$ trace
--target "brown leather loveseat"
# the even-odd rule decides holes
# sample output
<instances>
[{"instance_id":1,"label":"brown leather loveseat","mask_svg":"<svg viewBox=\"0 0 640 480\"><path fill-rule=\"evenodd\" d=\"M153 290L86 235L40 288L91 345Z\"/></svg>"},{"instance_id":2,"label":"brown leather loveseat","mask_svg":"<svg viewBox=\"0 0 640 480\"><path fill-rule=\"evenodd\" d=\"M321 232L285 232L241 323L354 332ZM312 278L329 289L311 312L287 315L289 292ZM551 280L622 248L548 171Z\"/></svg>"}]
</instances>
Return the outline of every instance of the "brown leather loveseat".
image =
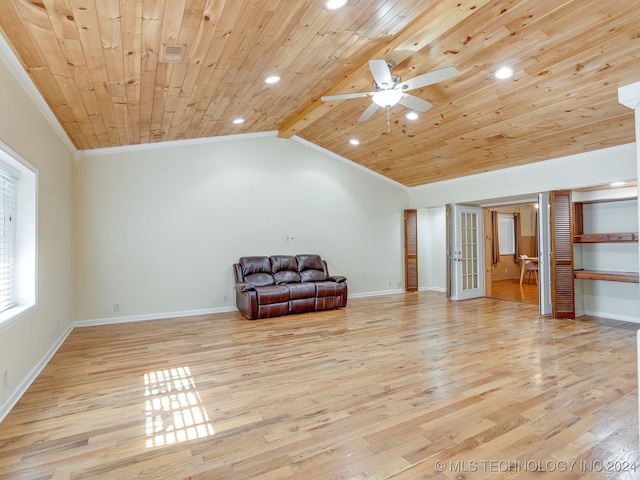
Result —
<instances>
[{"instance_id":1,"label":"brown leather loveseat","mask_svg":"<svg viewBox=\"0 0 640 480\"><path fill-rule=\"evenodd\" d=\"M285 255L241 257L234 267L236 298L236 307L249 320L299 313L333 309L347 306L347 285L345 276L329 276L326 262L318 255L307 254L293 256Z\"/></svg>"}]
</instances>

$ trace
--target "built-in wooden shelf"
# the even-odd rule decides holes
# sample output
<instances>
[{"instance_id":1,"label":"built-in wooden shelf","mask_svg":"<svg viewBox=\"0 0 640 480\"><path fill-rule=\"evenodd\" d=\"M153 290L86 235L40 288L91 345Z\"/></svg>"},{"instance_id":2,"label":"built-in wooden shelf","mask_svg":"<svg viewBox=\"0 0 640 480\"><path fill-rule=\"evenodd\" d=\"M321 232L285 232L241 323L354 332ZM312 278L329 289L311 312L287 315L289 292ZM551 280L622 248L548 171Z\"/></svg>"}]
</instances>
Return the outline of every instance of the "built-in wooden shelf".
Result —
<instances>
[{"instance_id":1,"label":"built-in wooden shelf","mask_svg":"<svg viewBox=\"0 0 640 480\"><path fill-rule=\"evenodd\" d=\"M603 271L581 270L574 270L574 278L578 279L612 281L616 282L635 283L639 283L639 274L636 272L613 272Z\"/></svg>"},{"instance_id":2,"label":"built-in wooden shelf","mask_svg":"<svg viewBox=\"0 0 640 480\"><path fill-rule=\"evenodd\" d=\"M615 243L638 242L638 232L634 233L599 233L601 234L589 233L575 234L573 238L574 243Z\"/></svg>"}]
</instances>

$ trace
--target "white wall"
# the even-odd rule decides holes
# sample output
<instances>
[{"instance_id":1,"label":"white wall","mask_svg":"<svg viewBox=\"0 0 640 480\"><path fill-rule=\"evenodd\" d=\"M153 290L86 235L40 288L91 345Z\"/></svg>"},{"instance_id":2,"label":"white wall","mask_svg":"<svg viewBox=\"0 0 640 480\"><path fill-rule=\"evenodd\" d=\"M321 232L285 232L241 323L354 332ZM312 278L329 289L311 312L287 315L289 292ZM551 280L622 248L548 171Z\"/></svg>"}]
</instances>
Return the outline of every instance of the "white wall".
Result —
<instances>
[{"instance_id":1,"label":"white wall","mask_svg":"<svg viewBox=\"0 0 640 480\"><path fill-rule=\"evenodd\" d=\"M410 208L425 208L444 205L448 203L490 203L483 200L498 200L504 198L527 196L535 200L537 193L555 190L569 190L588 186L601 185L616 181L633 180L637 178L636 154L635 143L572 156L465 177L412 188L410 192Z\"/></svg>"},{"instance_id":2,"label":"white wall","mask_svg":"<svg viewBox=\"0 0 640 480\"><path fill-rule=\"evenodd\" d=\"M435 207L437 208L422 209L418 210L418 281L420 290L433 290L445 292L446 288L446 220L444 207Z\"/></svg>"},{"instance_id":3,"label":"white wall","mask_svg":"<svg viewBox=\"0 0 640 480\"><path fill-rule=\"evenodd\" d=\"M73 299L72 256L73 245L72 224L72 183L73 161L72 154L27 94L21 84L8 67L6 53L1 53L0 58L0 141L38 169L39 173L38 181L37 266L37 307L34 313L7 328L0 331L0 371L8 370L8 388L0 391L0 404L7 402L4 407L0 407L0 420L7 406L16 402L19 391L24 390L29 381L61 339L72 322Z\"/></svg>"},{"instance_id":4,"label":"white wall","mask_svg":"<svg viewBox=\"0 0 640 480\"><path fill-rule=\"evenodd\" d=\"M75 241L76 320L96 320L121 316L159 315L232 309L235 305L232 266L240 256L251 255L318 253L328 261L330 273L347 276L350 295L386 291L403 281L402 260L402 238L403 212L408 202L407 190L299 142L263 135L218 140L205 143L178 143L150 149L115 150L79 159L75 167L75 198L77 225ZM121 312L114 312L114 303L120 304Z\"/></svg>"},{"instance_id":5,"label":"white wall","mask_svg":"<svg viewBox=\"0 0 640 480\"><path fill-rule=\"evenodd\" d=\"M638 284L605 281L583 280L575 280L575 291L576 311L577 315L590 315L640 323L640 292ZM639 261L638 243L584 243L574 245L574 268L583 268L588 270L622 272L637 272ZM636 198L603 203L583 204L584 233L623 233L638 232L638 211ZM574 195L574 200L587 200L597 195Z\"/></svg>"}]
</instances>

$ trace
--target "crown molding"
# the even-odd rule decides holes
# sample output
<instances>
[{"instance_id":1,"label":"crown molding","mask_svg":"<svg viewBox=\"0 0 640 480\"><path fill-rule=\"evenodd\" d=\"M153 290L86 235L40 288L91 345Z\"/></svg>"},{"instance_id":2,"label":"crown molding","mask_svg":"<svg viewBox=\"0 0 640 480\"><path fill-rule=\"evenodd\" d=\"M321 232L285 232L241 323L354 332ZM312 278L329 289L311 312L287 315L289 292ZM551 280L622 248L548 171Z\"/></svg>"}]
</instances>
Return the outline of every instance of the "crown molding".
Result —
<instances>
[{"instance_id":1,"label":"crown molding","mask_svg":"<svg viewBox=\"0 0 640 480\"><path fill-rule=\"evenodd\" d=\"M75 156L77 149L62 127L54 114L35 85L3 34L0 31L0 57L39 110L66 147Z\"/></svg>"},{"instance_id":2,"label":"crown molding","mask_svg":"<svg viewBox=\"0 0 640 480\"><path fill-rule=\"evenodd\" d=\"M278 131L268 131L264 132L247 133L189 139L168 141L112 147L84 150L78 150L74 156L76 160L81 158L92 157L120 153L124 153L158 149L187 146L230 141L244 139L271 137L276 137Z\"/></svg>"}]
</instances>

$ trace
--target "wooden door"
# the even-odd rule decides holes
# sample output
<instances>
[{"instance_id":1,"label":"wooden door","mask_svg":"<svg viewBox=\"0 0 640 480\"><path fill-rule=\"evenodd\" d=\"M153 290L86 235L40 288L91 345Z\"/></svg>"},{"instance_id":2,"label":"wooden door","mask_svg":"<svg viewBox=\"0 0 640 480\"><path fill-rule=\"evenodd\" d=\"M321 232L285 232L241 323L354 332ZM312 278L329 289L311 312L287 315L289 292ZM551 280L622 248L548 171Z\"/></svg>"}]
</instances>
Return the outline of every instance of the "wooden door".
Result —
<instances>
[{"instance_id":1,"label":"wooden door","mask_svg":"<svg viewBox=\"0 0 640 480\"><path fill-rule=\"evenodd\" d=\"M405 210L404 215L404 229L405 251L405 291L418 291L418 248L417 225L417 210Z\"/></svg>"},{"instance_id":2,"label":"wooden door","mask_svg":"<svg viewBox=\"0 0 640 480\"><path fill-rule=\"evenodd\" d=\"M571 191L550 191L551 255L550 269L551 273L551 289L553 312L553 318L575 318L574 274L573 265L573 213Z\"/></svg>"}]
</instances>

